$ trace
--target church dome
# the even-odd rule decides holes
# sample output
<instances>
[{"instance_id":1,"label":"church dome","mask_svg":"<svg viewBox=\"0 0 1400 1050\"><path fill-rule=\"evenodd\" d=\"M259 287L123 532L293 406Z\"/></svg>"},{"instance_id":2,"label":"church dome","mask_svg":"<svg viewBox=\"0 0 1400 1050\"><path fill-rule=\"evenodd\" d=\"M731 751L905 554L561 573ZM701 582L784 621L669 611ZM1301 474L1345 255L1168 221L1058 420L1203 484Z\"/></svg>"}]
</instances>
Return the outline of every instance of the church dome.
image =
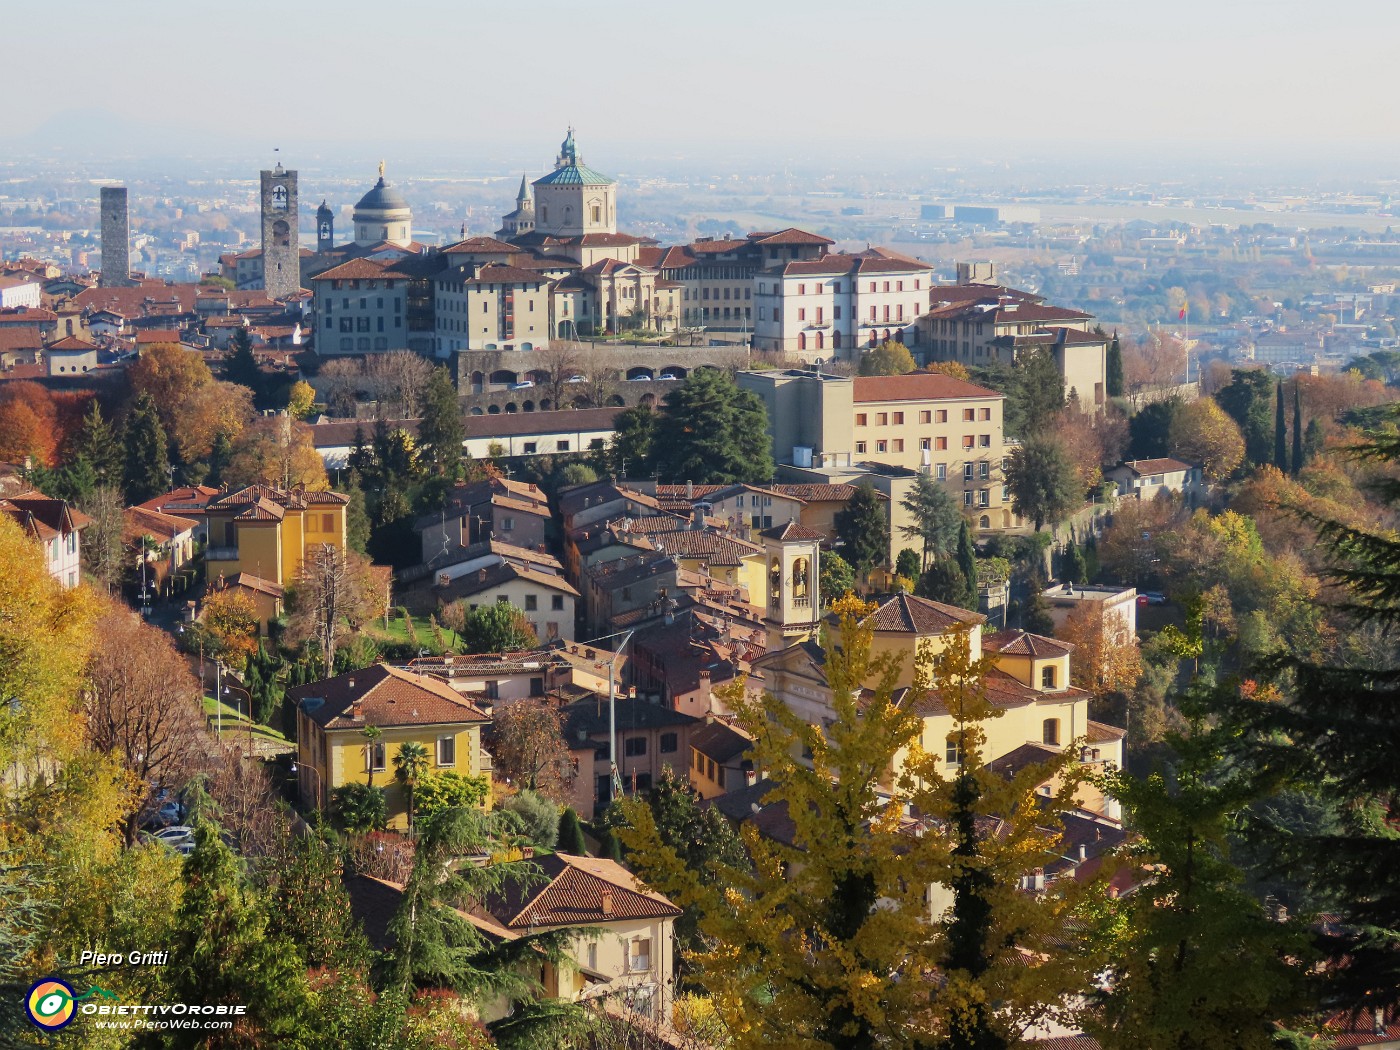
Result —
<instances>
[{"instance_id":1,"label":"church dome","mask_svg":"<svg viewBox=\"0 0 1400 1050\"><path fill-rule=\"evenodd\" d=\"M355 205L355 212L370 211L386 212L393 211L407 211L410 207L407 201L399 190L386 182L382 174L376 184Z\"/></svg>"}]
</instances>

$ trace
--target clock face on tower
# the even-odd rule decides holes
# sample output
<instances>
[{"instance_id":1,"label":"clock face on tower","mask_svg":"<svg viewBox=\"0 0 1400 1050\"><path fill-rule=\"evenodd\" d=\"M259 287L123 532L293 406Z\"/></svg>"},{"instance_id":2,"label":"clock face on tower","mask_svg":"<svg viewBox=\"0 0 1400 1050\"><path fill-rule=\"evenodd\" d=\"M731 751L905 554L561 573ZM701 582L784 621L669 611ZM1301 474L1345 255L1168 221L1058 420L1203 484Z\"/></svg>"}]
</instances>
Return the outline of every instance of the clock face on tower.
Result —
<instances>
[{"instance_id":1,"label":"clock face on tower","mask_svg":"<svg viewBox=\"0 0 1400 1050\"><path fill-rule=\"evenodd\" d=\"M288 207L288 191L286 187L282 185L278 185L273 188L271 196L273 209L284 210Z\"/></svg>"}]
</instances>

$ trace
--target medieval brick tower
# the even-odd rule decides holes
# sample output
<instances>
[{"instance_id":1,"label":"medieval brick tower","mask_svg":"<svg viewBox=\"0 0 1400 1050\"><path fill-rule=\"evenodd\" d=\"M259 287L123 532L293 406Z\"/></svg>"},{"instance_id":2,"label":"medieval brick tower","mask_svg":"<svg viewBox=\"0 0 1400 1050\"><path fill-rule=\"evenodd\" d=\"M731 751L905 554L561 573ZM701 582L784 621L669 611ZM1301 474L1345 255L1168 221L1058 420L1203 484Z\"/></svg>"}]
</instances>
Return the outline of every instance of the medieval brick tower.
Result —
<instances>
[{"instance_id":1,"label":"medieval brick tower","mask_svg":"<svg viewBox=\"0 0 1400 1050\"><path fill-rule=\"evenodd\" d=\"M316 212L317 230L317 253L329 252L334 246L334 213L324 199Z\"/></svg>"},{"instance_id":2,"label":"medieval brick tower","mask_svg":"<svg viewBox=\"0 0 1400 1050\"><path fill-rule=\"evenodd\" d=\"M298 218L297 172L285 170L279 162L275 169L261 171L261 205L264 288L269 298L280 299L295 295L301 288Z\"/></svg>"},{"instance_id":3,"label":"medieval brick tower","mask_svg":"<svg viewBox=\"0 0 1400 1050\"><path fill-rule=\"evenodd\" d=\"M127 188L122 186L105 186L100 188L101 256L100 287L127 287L131 285L129 255L130 235Z\"/></svg>"}]
</instances>

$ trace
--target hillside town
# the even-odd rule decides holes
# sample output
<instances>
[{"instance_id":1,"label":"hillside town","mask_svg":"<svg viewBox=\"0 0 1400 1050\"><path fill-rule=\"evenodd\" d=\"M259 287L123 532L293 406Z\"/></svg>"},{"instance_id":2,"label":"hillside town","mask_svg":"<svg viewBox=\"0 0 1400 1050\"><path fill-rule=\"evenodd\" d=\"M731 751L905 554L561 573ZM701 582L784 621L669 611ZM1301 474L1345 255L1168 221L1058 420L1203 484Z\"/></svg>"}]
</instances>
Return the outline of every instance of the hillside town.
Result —
<instances>
[{"instance_id":1,"label":"hillside town","mask_svg":"<svg viewBox=\"0 0 1400 1050\"><path fill-rule=\"evenodd\" d=\"M127 186L100 186L100 243L57 264L36 250L0 264L0 855L0 1034L30 1046L77 1011L76 1046L1037 1048L1400 1046L1400 919L1389 872L1394 849L1397 385L1394 280L1378 270L1366 290L1246 305L1164 277L1166 322L1130 332L1064 281L1022 286L986 257L943 263L794 226L669 241L619 227L619 183L569 126L547 172L500 199L493 227L420 241L414 202L381 163L351 207L282 161L257 171L257 240L181 276L138 271ZM207 1041L108 1042L84 1011L108 1000L210 1004L232 1019ZM1016 224L1026 211L928 206L918 221ZM106 951L168 963L103 969L78 960Z\"/></svg>"}]
</instances>

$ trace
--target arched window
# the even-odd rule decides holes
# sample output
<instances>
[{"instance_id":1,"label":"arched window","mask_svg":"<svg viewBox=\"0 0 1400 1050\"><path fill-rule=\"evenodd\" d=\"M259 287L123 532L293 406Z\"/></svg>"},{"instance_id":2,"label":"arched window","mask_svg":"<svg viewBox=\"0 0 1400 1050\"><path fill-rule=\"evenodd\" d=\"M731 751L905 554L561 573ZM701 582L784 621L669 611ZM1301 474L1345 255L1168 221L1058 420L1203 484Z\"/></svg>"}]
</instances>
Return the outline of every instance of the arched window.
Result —
<instances>
[{"instance_id":1,"label":"arched window","mask_svg":"<svg viewBox=\"0 0 1400 1050\"><path fill-rule=\"evenodd\" d=\"M1057 718L1048 718L1043 721L1042 743L1053 746L1059 746L1060 742L1060 720Z\"/></svg>"},{"instance_id":2,"label":"arched window","mask_svg":"<svg viewBox=\"0 0 1400 1050\"><path fill-rule=\"evenodd\" d=\"M792 582L792 592L794 599L807 599L809 595L809 582L810 570L809 559L805 557L797 557L793 562L791 582Z\"/></svg>"},{"instance_id":3,"label":"arched window","mask_svg":"<svg viewBox=\"0 0 1400 1050\"><path fill-rule=\"evenodd\" d=\"M782 575L782 571L780 559L775 556L770 559L770 597L776 600L780 595Z\"/></svg>"},{"instance_id":4,"label":"arched window","mask_svg":"<svg viewBox=\"0 0 1400 1050\"><path fill-rule=\"evenodd\" d=\"M805 351L807 348L806 332L799 332L798 339L798 347L799 351Z\"/></svg>"},{"instance_id":5,"label":"arched window","mask_svg":"<svg viewBox=\"0 0 1400 1050\"><path fill-rule=\"evenodd\" d=\"M982 515L979 520L979 527L983 529L990 528L990 517L987 515Z\"/></svg>"},{"instance_id":6,"label":"arched window","mask_svg":"<svg viewBox=\"0 0 1400 1050\"><path fill-rule=\"evenodd\" d=\"M818 331L815 335L815 349L819 351L824 349L824 336L822 332Z\"/></svg>"},{"instance_id":7,"label":"arched window","mask_svg":"<svg viewBox=\"0 0 1400 1050\"><path fill-rule=\"evenodd\" d=\"M842 339L840 331L833 331L833 349L840 350L842 345Z\"/></svg>"}]
</instances>

